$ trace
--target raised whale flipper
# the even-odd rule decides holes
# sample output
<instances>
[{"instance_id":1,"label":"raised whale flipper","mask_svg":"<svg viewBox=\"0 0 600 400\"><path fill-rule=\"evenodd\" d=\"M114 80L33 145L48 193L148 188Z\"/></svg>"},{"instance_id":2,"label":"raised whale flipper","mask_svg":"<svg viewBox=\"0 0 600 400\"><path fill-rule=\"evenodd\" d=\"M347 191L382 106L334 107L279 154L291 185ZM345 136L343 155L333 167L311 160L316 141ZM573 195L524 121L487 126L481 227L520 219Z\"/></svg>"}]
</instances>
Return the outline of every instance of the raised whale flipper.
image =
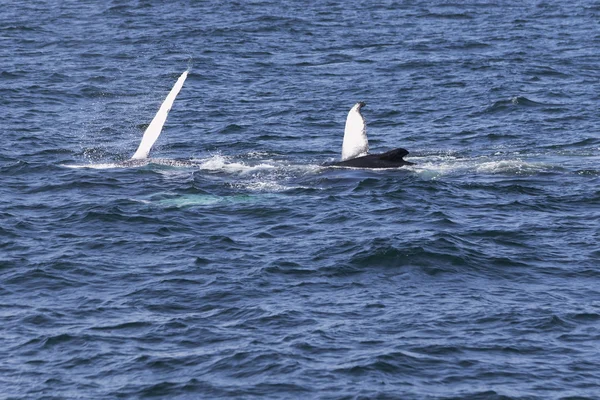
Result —
<instances>
[{"instance_id":1,"label":"raised whale flipper","mask_svg":"<svg viewBox=\"0 0 600 400\"><path fill-rule=\"evenodd\" d=\"M175 99L182 87L188 75L188 71L185 71L179 78L169 93L156 114L150 124L145 131L140 144L132 159L146 159L152 147L158 138L166 121L169 112Z\"/></svg>"},{"instance_id":2,"label":"raised whale flipper","mask_svg":"<svg viewBox=\"0 0 600 400\"><path fill-rule=\"evenodd\" d=\"M348 160L368 153L369 147L366 132L366 124L365 120L359 110L366 105L364 102L357 102L351 109L348 114L346 121L342 149L342 153L341 157L342 161Z\"/></svg>"}]
</instances>

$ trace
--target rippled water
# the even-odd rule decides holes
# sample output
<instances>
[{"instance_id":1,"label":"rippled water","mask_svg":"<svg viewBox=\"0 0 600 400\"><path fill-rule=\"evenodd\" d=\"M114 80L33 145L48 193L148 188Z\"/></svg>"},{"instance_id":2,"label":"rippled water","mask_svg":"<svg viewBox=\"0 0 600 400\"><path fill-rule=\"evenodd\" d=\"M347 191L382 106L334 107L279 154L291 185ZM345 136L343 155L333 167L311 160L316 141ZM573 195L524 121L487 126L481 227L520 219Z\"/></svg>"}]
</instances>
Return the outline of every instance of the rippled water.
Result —
<instances>
[{"instance_id":1,"label":"rippled water","mask_svg":"<svg viewBox=\"0 0 600 400\"><path fill-rule=\"evenodd\" d=\"M444 1L318 2L106 1L4 1L0 13L0 102L2 143L0 155L0 398L222 398L595 399L600 394L600 167L600 70L600 5L597 1L449 2ZM376 171L324 167L339 157L346 113L359 100L364 101L371 151L406 147L415 166ZM145 128L179 75L190 67L190 73L148 162L131 168L120 163L133 155Z\"/></svg>"}]
</instances>

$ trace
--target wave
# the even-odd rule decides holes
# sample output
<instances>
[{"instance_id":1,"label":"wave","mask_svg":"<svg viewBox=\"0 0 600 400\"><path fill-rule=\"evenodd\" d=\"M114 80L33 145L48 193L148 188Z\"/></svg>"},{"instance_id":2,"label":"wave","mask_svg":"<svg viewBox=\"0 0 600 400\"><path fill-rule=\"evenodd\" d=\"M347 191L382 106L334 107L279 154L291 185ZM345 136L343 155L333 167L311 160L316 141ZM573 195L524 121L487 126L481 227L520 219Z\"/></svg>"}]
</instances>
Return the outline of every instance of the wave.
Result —
<instances>
[{"instance_id":1,"label":"wave","mask_svg":"<svg viewBox=\"0 0 600 400\"><path fill-rule=\"evenodd\" d=\"M439 155L417 156L407 157L407 160L415 162L415 165L406 167L421 177L430 180L434 180L446 175L469 174L496 174L519 175L531 175L554 169L554 167L546 163L526 161L520 158L508 158L496 159L492 156L466 157L461 157L457 155L447 154L441 154Z\"/></svg>"},{"instance_id":2,"label":"wave","mask_svg":"<svg viewBox=\"0 0 600 400\"><path fill-rule=\"evenodd\" d=\"M508 99L500 100L495 102L490 106L486 107L483 111L474 112L474 116L499 113L520 109L535 108L539 108L545 112L557 112L563 107L561 104L545 103L535 101L523 96L515 96Z\"/></svg>"}]
</instances>

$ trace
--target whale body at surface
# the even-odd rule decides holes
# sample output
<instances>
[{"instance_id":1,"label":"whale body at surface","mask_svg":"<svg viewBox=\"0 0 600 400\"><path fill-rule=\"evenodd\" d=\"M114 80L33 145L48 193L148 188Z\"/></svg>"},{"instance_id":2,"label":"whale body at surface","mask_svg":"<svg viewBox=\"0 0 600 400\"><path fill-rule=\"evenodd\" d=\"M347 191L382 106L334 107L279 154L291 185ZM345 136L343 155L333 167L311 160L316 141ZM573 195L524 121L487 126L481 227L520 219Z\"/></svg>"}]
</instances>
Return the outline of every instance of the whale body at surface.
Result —
<instances>
[{"instance_id":1,"label":"whale body at surface","mask_svg":"<svg viewBox=\"0 0 600 400\"><path fill-rule=\"evenodd\" d=\"M410 153L405 149L399 148L384 153L376 154L368 154L369 147L366 132L366 123L364 118L361 113L361 109L366 105L364 102L358 102L351 108L346 121L344 136L342 147L342 154L341 161L332 163L333 166L358 168L369 168L373 169L384 168L396 168L408 165L413 165L414 163L407 161L402 158Z\"/></svg>"},{"instance_id":2,"label":"whale body at surface","mask_svg":"<svg viewBox=\"0 0 600 400\"><path fill-rule=\"evenodd\" d=\"M405 160L402 158L410 153L407 150L402 148L398 148L387 152L379 154L371 154L347 160L334 163L334 166L358 168L369 168L373 169L390 168L396 168L408 165L413 165L414 163Z\"/></svg>"}]
</instances>

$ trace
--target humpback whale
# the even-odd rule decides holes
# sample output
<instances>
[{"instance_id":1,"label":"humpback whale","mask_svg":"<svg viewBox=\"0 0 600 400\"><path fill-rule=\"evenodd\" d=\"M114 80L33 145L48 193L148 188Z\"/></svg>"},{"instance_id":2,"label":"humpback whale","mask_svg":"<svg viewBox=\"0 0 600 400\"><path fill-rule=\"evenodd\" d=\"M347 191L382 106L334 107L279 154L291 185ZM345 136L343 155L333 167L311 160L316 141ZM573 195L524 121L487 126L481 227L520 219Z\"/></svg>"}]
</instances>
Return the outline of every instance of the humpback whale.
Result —
<instances>
[{"instance_id":1,"label":"humpback whale","mask_svg":"<svg viewBox=\"0 0 600 400\"><path fill-rule=\"evenodd\" d=\"M347 117L342 147L341 161L329 163L326 166L332 166L373 169L386 168L395 168L415 164L402 158L410 153L402 147L379 154L368 154L369 146L366 131L366 123L360 109L365 106L365 102L358 102L351 109ZM137 150L129 160L123 161L115 165L124 167L145 165L150 162L148 156L154 144L160 135L167 118L168 114L188 75L188 71L184 71L178 79L160 107L158 111L145 131ZM179 166L184 165L197 165L193 162L173 160L153 159L151 160L160 164Z\"/></svg>"},{"instance_id":2,"label":"humpback whale","mask_svg":"<svg viewBox=\"0 0 600 400\"><path fill-rule=\"evenodd\" d=\"M402 159L410 153L403 148L399 148L380 154L368 154L369 148L366 132L366 123L364 118L361 113L361 109L366 105L364 102L358 102L350 110L347 117L342 147L341 161L329 164L333 166L376 169L379 168L397 168L402 166L415 164Z\"/></svg>"}]
</instances>

